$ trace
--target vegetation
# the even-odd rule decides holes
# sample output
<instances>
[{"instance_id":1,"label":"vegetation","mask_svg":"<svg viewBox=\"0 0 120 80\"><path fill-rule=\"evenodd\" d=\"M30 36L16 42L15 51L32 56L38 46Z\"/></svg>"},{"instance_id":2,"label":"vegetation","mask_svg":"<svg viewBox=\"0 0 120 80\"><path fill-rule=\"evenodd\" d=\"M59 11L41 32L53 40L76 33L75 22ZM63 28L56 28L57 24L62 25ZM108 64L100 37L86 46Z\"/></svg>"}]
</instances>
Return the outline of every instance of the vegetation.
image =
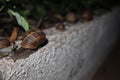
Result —
<instances>
[{"instance_id":1,"label":"vegetation","mask_svg":"<svg viewBox=\"0 0 120 80\"><path fill-rule=\"evenodd\" d=\"M30 26L29 25L26 19L33 18L31 19L35 19L37 20L46 15L50 15L54 13L58 13L62 15L66 15L66 13L72 12L81 13L83 9L89 8L93 10L95 9L102 8L107 8L111 7L113 3L117 3L117 2L110 0L111 1L103 0L16 0L18 1L14 0L0 0L0 16L6 15L10 15L10 17L14 16L17 21L18 24L26 31L28 30Z\"/></svg>"}]
</instances>

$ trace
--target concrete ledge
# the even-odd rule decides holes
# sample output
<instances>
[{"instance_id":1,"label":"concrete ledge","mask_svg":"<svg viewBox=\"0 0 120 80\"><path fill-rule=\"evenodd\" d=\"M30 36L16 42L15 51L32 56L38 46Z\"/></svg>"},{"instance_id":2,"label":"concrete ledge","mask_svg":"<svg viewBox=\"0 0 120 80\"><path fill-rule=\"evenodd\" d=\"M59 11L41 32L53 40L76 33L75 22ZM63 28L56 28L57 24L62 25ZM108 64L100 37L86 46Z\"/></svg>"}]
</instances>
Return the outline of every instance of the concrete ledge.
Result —
<instances>
[{"instance_id":1,"label":"concrete ledge","mask_svg":"<svg viewBox=\"0 0 120 80\"><path fill-rule=\"evenodd\" d=\"M90 80L90 79L92 75L96 70L108 54L110 50L113 46L117 40L119 36L119 30L120 12L119 8L115 8L110 12L100 17L96 17L93 21L85 23L78 23L69 27L68 26L66 32L61 32L54 29L56 28L52 28L48 30L45 30L46 34L47 34L47 38L49 41L47 45L39 49L39 50L32 54L28 57L24 59L17 60L15 63L11 60L7 58L0 59L0 72L1 70L0 76L0 80Z\"/></svg>"}]
</instances>

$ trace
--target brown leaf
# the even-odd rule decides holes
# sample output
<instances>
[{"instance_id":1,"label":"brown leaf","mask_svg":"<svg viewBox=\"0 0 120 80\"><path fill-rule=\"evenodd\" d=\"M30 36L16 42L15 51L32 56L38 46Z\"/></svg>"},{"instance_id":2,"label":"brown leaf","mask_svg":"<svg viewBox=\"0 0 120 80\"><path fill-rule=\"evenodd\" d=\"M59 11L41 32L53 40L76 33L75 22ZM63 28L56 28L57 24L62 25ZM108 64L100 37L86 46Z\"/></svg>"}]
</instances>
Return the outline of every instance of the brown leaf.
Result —
<instances>
[{"instance_id":1,"label":"brown leaf","mask_svg":"<svg viewBox=\"0 0 120 80\"><path fill-rule=\"evenodd\" d=\"M14 27L14 28L11 35L9 41L10 39L10 43L12 43L16 40L17 36L17 27Z\"/></svg>"}]
</instances>

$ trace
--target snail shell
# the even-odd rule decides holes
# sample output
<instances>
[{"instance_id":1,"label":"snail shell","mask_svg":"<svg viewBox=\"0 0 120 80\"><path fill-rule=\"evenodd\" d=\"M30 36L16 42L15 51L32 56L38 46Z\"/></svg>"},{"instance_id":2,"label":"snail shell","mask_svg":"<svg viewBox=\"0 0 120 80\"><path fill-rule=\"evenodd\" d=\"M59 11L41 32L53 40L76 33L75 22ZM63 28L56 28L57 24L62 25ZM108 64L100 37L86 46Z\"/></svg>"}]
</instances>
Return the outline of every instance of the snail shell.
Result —
<instances>
[{"instance_id":1,"label":"snail shell","mask_svg":"<svg viewBox=\"0 0 120 80\"><path fill-rule=\"evenodd\" d=\"M91 11L90 10L86 10L82 13L81 17L83 20L84 21L91 21L93 19L93 15Z\"/></svg>"},{"instance_id":2,"label":"snail shell","mask_svg":"<svg viewBox=\"0 0 120 80\"><path fill-rule=\"evenodd\" d=\"M10 46L10 42L8 38L1 38L0 41L0 49L3 48Z\"/></svg>"},{"instance_id":3,"label":"snail shell","mask_svg":"<svg viewBox=\"0 0 120 80\"><path fill-rule=\"evenodd\" d=\"M77 14L70 12L72 13L68 13L65 18L67 22L73 23L77 22L78 18Z\"/></svg>"},{"instance_id":4,"label":"snail shell","mask_svg":"<svg viewBox=\"0 0 120 80\"><path fill-rule=\"evenodd\" d=\"M56 30L65 31L65 25L62 23L57 23L56 26Z\"/></svg>"},{"instance_id":5,"label":"snail shell","mask_svg":"<svg viewBox=\"0 0 120 80\"><path fill-rule=\"evenodd\" d=\"M64 17L60 14L54 14L53 17L54 17L60 21L63 21L64 19Z\"/></svg>"},{"instance_id":6,"label":"snail shell","mask_svg":"<svg viewBox=\"0 0 120 80\"><path fill-rule=\"evenodd\" d=\"M24 48L31 49L35 49L36 48L45 41L46 37L45 33L43 31L39 30L33 30L29 32L28 30L29 34L25 36L25 37L21 43L21 46Z\"/></svg>"}]
</instances>

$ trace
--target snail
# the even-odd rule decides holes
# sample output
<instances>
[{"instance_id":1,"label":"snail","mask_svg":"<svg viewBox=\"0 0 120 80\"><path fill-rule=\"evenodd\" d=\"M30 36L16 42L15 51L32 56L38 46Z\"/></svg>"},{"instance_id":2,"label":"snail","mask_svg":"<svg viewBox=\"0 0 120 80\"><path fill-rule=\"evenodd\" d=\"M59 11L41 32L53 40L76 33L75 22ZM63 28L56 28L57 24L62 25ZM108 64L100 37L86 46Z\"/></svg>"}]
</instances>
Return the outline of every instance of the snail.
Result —
<instances>
[{"instance_id":1,"label":"snail","mask_svg":"<svg viewBox=\"0 0 120 80\"><path fill-rule=\"evenodd\" d=\"M57 19L59 21L64 21L64 17L60 14L54 14L53 17Z\"/></svg>"},{"instance_id":2,"label":"snail","mask_svg":"<svg viewBox=\"0 0 120 80\"><path fill-rule=\"evenodd\" d=\"M11 35L10 39L6 37L2 37L0 40L0 49L5 48L11 45L10 44L11 42L12 44L15 40L17 36L17 28L15 26Z\"/></svg>"},{"instance_id":3,"label":"snail","mask_svg":"<svg viewBox=\"0 0 120 80\"><path fill-rule=\"evenodd\" d=\"M12 51L9 53L11 58L15 61L14 62L18 59L25 58L29 55L35 51L40 47L44 46L47 42L46 35L42 30L36 29L32 29L28 30L24 36L24 37L20 45L22 46L18 49L14 51Z\"/></svg>"},{"instance_id":4,"label":"snail","mask_svg":"<svg viewBox=\"0 0 120 80\"><path fill-rule=\"evenodd\" d=\"M9 55L9 53L12 49L10 48L12 48L11 44L13 44L14 47L14 41L16 40L17 34L17 28L15 26L14 28L10 37L11 38L5 37L1 37L0 42L0 57L4 57Z\"/></svg>"},{"instance_id":5,"label":"snail","mask_svg":"<svg viewBox=\"0 0 120 80\"><path fill-rule=\"evenodd\" d=\"M78 17L77 14L76 14L72 12L70 13L68 13L65 18L65 19L67 22L74 23L78 21Z\"/></svg>"},{"instance_id":6,"label":"snail","mask_svg":"<svg viewBox=\"0 0 120 80\"><path fill-rule=\"evenodd\" d=\"M1 38L0 41L0 49L5 48L9 46L10 46L10 42L8 38Z\"/></svg>"},{"instance_id":7,"label":"snail","mask_svg":"<svg viewBox=\"0 0 120 80\"><path fill-rule=\"evenodd\" d=\"M55 30L65 31L65 25L62 23L57 23L55 27L57 29Z\"/></svg>"},{"instance_id":8,"label":"snail","mask_svg":"<svg viewBox=\"0 0 120 80\"><path fill-rule=\"evenodd\" d=\"M91 11L89 10L85 10L82 14L81 16L82 20L82 21L86 22L87 21L91 21L93 19L93 15Z\"/></svg>"},{"instance_id":9,"label":"snail","mask_svg":"<svg viewBox=\"0 0 120 80\"><path fill-rule=\"evenodd\" d=\"M38 47L39 45L45 41L46 37L45 33L41 30L31 30L29 31L28 32L28 33L24 38L21 43L21 46L24 48L30 49L34 49Z\"/></svg>"}]
</instances>

